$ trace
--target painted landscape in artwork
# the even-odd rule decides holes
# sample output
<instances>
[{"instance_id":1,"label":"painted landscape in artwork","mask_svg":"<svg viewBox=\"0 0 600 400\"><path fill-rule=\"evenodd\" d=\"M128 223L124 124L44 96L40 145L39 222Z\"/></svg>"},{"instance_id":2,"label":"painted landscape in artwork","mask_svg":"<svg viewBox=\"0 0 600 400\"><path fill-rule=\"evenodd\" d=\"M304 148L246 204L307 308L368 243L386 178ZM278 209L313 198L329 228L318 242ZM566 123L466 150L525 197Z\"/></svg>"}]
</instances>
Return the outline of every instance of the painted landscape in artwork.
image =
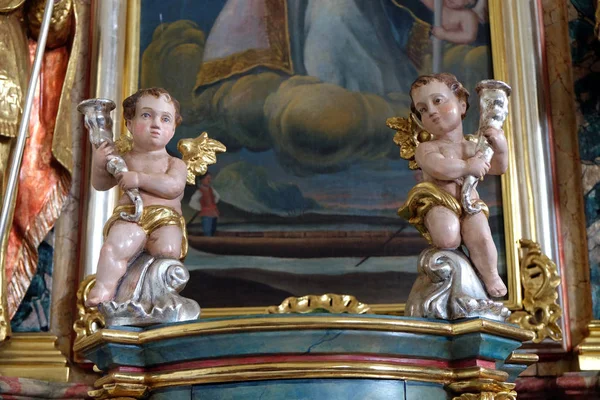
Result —
<instances>
[{"instance_id":1,"label":"painted landscape in artwork","mask_svg":"<svg viewBox=\"0 0 600 400\"><path fill-rule=\"evenodd\" d=\"M168 5L158 0L142 0L140 39L140 87L160 86L167 89L181 102L183 121L168 149L175 155L177 140L197 136L204 131L227 146L227 150L210 169L213 187L220 197L217 233L212 237L204 236L199 218L188 204L196 188L189 186L183 202L191 249L185 263L192 275L184 294L197 300L204 308L278 305L285 297L327 293L354 294L360 301L371 304L404 302L415 278L417 255L428 245L413 228L395 214L412 186L419 181L419 172L411 171L392 140L395 132L385 126L387 117L408 116L410 105L409 86L419 74L431 72L431 22L434 18L425 1L415 0L172 0ZM468 43L445 43L443 47L443 69L456 75L472 93L477 82L492 77L489 25L484 15ZM490 176L480 186L479 192L491 209L490 223L503 261L505 257L500 181ZM466 132L475 133L478 123L478 100L473 92L470 101L472 108L465 122Z\"/></svg>"}]
</instances>

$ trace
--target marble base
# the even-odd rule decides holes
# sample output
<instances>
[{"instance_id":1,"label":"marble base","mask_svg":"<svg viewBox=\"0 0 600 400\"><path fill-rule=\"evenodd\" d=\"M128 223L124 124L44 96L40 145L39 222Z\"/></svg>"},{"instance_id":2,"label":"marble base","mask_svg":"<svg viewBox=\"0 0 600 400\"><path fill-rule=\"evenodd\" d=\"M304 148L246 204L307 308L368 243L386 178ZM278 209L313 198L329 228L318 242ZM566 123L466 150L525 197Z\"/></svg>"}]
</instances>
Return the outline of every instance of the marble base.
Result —
<instances>
[{"instance_id":1,"label":"marble base","mask_svg":"<svg viewBox=\"0 0 600 400\"><path fill-rule=\"evenodd\" d=\"M326 314L285 314L206 319L195 322L167 324L148 327L114 327L103 329L77 342L73 350L93 363L106 374L94 384L98 389L90 393L95 398L126 397L176 400L180 398L235 399L259 398L264 399L350 398L389 399L449 399L464 393L511 393L517 376L535 356L527 358L513 353L524 341L531 340L534 334L512 325L480 318L446 321L418 318L376 315Z\"/></svg>"}]
</instances>

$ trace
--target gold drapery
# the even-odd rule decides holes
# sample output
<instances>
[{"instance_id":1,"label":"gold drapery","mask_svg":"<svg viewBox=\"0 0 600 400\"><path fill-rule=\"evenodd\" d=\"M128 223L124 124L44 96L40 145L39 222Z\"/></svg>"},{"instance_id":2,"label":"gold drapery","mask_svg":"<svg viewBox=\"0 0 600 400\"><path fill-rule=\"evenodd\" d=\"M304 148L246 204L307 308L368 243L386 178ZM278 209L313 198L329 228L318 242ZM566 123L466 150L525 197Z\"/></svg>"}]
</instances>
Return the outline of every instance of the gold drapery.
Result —
<instances>
[{"instance_id":1,"label":"gold drapery","mask_svg":"<svg viewBox=\"0 0 600 400\"><path fill-rule=\"evenodd\" d=\"M2 245L0 255L5 275L8 318L12 318L25 294L36 271L38 258L37 247L55 224L71 184L72 160L70 92L75 78L75 70L81 45L78 33L80 28L73 9L78 5L71 0L61 0L55 4L49 36L30 118L29 137L26 143L18 185L18 191L13 207L14 217L8 238ZM40 0L21 1L0 0L0 48L2 53L11 55L0 60L0 91L12 90L10 100L18 106L0 102L0 166L6 177L8 160L21 116L31 66L37 43L25 35L27 30L35 35L41 23L45 2Z\"/></svg>"}]
</instances>

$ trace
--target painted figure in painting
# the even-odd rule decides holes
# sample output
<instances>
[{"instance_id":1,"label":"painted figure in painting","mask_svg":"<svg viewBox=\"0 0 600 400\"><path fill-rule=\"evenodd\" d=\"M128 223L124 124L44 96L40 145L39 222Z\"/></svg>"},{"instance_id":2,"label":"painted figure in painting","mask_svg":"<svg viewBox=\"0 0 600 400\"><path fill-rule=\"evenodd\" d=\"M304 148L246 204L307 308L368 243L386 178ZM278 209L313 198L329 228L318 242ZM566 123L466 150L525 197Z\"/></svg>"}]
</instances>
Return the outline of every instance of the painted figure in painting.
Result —
<instances>
[{"instance_id":1,"label":"painted figure in painting","mask_svg":"<svg viewBox=\"0 0 600 400\"><path fill-rule=\"evenodd\" d=\"M461 204L461 191L464 181L470 177L482 178L487 174L500 175L506 171L508 164L507 142L502 130L495 127L482 127L481 133L486 139L494 153L489 161L477 143L464 135L462 121L469 106L468 101L469 93L453 74L442 74L420 76L411 87L412 110L426 131L432 136L431 140L419 144L415 149L414 160L423 173L423 181L412 189L405 204L399 213L409 218L410 222L438 249L453 250L464 244L468 250L469 257L477 270L489 295L493 297L505 296L507 290L497 271L498 256L487 219L488 209L479 198L474 186L469 194L480 207L480 212L468 213ZM507 104L503 103L501 113L507 110Z\"/></svg>"},{"instance_id":2,"label":"painted figure in painting","mask_svg":"<svg viewBox=\"0 0 600 400\"><path fill-rule=\"evenodd\" d=\"M214 236L216 231L219 212L217 205L220 198L218 193L212 186L212 175L208 172L200 178L197 190L192 196L189 203L191 208L197 211L193 218L190 220L190 224L197 216L200 216L202 225L203 235L206 236Z\"/></svg>"},{"instance_id":3,"label":"painted figure in painting","mask_svg":"<svg viewBox=\"0 0 600 400\"><path fill-rule=\"evenodd\" d=\"M459 44L467 44L472 42L476 39L479 27L480 19L478 15L473 9L476 6L477 0L444 0L442 12L442 26L437 26L432 28L432 34L440 39ZM434 8L434 0L422 0L420 1L433 11Z\"/></svg>"},{"instance_id":4,"label":"painted figure in painting","mask_svg":"<svg viewBox=\"0 0 600 400\"><path fill-rule=\"evenodd\" d=\"M185 222L181 214L181 201L186 183L187 171L186 164L181 160L168 154L165 147L173 136L177 125L181 122L179 103L162 88L142 89L123 101L123 112L127 128L132 135L133 148L123 156L130 170L113 177L106 169L107 160L115 151L114 147L105 142L94 151L93 158L92 185L98 190L107 190L117 185L124 191L139 188L144 205L144 209L139 223L121 220L120 215L121 211L133 211L134 207L129 197L123 194L112 216L105 226L105 241L101 251L96 282L88 296L88 305L96 305L113 298L119 281L126 271L128 263L131 259L145 249L151 256L180 259L185 257L187 248L185 233Z\"/></svg>"}]
</instances>

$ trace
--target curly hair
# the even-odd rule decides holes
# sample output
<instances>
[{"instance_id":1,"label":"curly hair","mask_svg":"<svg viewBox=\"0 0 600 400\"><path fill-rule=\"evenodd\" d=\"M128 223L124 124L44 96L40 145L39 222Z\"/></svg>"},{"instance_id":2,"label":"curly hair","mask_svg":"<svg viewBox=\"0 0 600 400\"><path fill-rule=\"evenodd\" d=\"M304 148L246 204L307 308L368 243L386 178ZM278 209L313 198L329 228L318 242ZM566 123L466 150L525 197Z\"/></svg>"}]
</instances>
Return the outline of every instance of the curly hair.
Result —
<instances>
[{"instance_id":1,"label":"curly hair","mask_svg":"<svg viewBox=\"0 0 600 400\"><path fill-rule=\"evenodd\" d=\"M182 117L180 111L180 104L168 91L162 88L153 87L139 90L125 99L122 104L123 108L123 117L126 122L132 120L135 116L137 103L142 96L152 96L156 98L163 96L172 104L175 110L175 126L177 127L182 121ZM121 135L116 142L117 151L120 153L125 153L129 151L133 148L133 138L131 134L127 129Z\"/></svg>"},{"instance_id":2,"label":"curly hair","mask_svg":"<svg viewBox=\"0 0 600 400\"><path fill-rule=\"evenodd\" d=\"M122 104L123 106L123 117L127 122L135 117L137 103L140 98L144 96L152 96L159 99L161 96L165 96L168 102L169 102L174 106L175 112L175 126L178 126L182 121L182 117L180 113L180 105L178 101L170 95L168 91L162 88L153 87L153 88L140 89L135 93L125 99Z\"/></svg>"},{"instance_id":3,"label":"curly hair","mask_svg":"<svg viewBox=\"0 0 600 400\"><path fill-rule=\"evenodd\" d=\"M411 99L411 110L420 120L422 115L418 112L412 99L412 93L415 89L426 85L434 81L437 81L445 84L454 94L458 99L466 103L466 107L465 111L461 116L463 120L466 116L466 112L469 108L469 101L468 103L469 94L468 90L459 82L455 75L448 73L438 73L440 74L423 75L419 76L412 84L410 89Z\"/></svg>"}]
</instances>

